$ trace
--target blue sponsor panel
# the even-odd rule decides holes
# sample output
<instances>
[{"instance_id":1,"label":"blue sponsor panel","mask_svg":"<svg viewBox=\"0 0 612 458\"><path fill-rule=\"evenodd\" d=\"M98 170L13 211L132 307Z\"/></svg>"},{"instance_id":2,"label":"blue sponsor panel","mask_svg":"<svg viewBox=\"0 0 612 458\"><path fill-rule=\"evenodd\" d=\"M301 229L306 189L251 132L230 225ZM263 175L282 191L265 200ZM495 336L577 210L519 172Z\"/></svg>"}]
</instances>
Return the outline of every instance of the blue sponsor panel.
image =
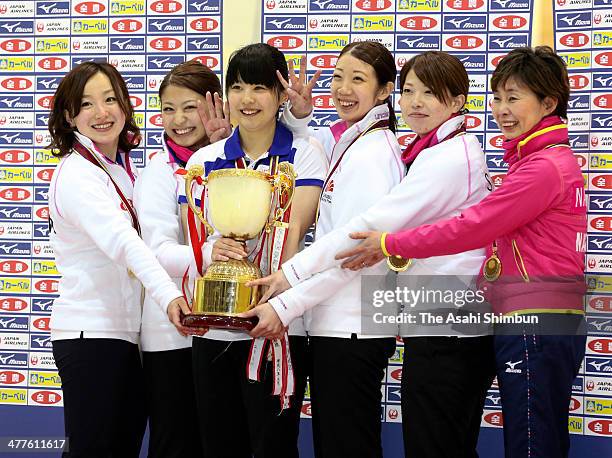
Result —
<instances>
[{"instance_id":1,"label":"blue sponsor panel","mask_svg":"<svg viewBox=\"0 0 612 458\"><path fill-rule=\"evenodd\" d=\"M10 315L0 314L0 332L29 332L29 316L25 315Z\"/></svg>"},{"instance_id":2,"label":"blue sponsor panel","mask_svg":"<svg viewBox=\"0 0 612 458\"><path fill-rule=\"evenodd\" d=\"M109 45L109 52L114 53L143 53L146 49L146 44L144 36L135 36L137 37L129 36L116 36L110 38Z\"/></svg>"},{"instance_id":3,"label":"blue sponsor panel","mask_svg":"<svg viewBox=\"0 0 612 458\"><path fill-rule=\"evenodd\" d=\"M52 347L51 338L50 334L45 334L39 333L41 334L30 334L30 349L38 351L52 351Z\"/></svg>"},{"instance_id":4,"label":"blue sponsor panel","mask_svg":"<svg viewBox=\"0 0 612 458\"><path fill-rule=\"evenodd\" d=\"M49 186L35 186L33 189L33 199L35 203L47 203L48 199Z\"/></svg>"},{"instance_id":5,"label":"blue sponsor panel","mask_svg":"<svg viewBox=\"0 0 612 458\"><path fill-rule=\"evenodd\" d=\"M571 93L568 102L568 111L584 111L590 109L590 95L587 93L582 94L578 93Z\"/></svg>"},{"instance_id":6,"label":"blue sponsor panel","mask_svg":"<svg viewBox=\"0 0 612 458\"><path fill-rule=\"evenodd\" d=\"M0 205L0 220L9 221L28 221L32 219L32 207L24 205Z\"/></svg>"},{"instance_id":7,"label":"blue sponsor panel","mask_svg":"<svg viewBox=\"0 0 612 458\"><path fill-rule=\"evenodd\" d=\"M510 50L516 48L525 47L529 45L529 35L526 33L518 33L514 32L510 34L488 34L488 42L489 50L493 51Z\"/></svg>"},{"instance_id":8,"label":"blue sponsor panel","mask_svg":"<svg viewBox=\"0 0 612 458\"><path fill-rule=\"evenodd\" d=\"M221 50L220 37L216 36L199 36L195 37L187 37L186 48L187 52L220 52Z\"/></svg>"},{"instance_id":9,"label":"blue sponsor panel","mask_svg":"<svg viewBox=\"0 0 612 458\"><path fill-rule=\"evenodd\" d=\"M19 368L26 368L28 364L28 353L24 352L6 351L0 351L0 367Z\"/></svg>"},{"instance_id":10,"label":"blue sponsor panel","mask_svg":"<svg viewBox=\"0 0 612 458\"><path fill-rule=\"evenodd\" d=\"M560 31L571 30L575 30L583 28L587 29L591 27L592 21L592 11L586 11L582 12L578 11L567 11L565 12L556 12L555 17L555 29Z\"/></svg>"},{"instance_id":11,"label":"blue sponsor panel","mask_svg":"<svg viewBox=\"0 0 612 458\"><path fill-rule=\"evenodd\" d=\"M90 55L88 56L72 56L71 59L71 64L72 68L85 62L96 62L103 63L108 61L108 59L99 55Z\"/></svg>"},{"instance_id":12,"label":"blue sponsor panel","mask_svg":"<svg viewBox=\"0 0 612 458\"><path fill-rule=\"evenodd\" d=\"M491 115L490 113L486 115L486 127L487 131L499 131L499 127L492 114Z\"/></svg>"},{"instance_id":13,"label":"blue sponsor panel","mask_svg":"<svg viewBox=\"0 0 612 458\"><path fill-rule=\"evenodd\" d=\"M160 71L169 70L173 68L177 65L185 61L185 54L172 54L170 55L147 55L147 70L154 71Z\"/></svg>"},{"instance_id":14,"label":"blue sponsor panel","mask_svg":"<svg viewBox=\"0 0 612 458\"><path fill-rule=\"evenodd\" d=\"M7 145L33 145L33 131L20 132L10 131L3 130L5 131L0 131L0 146Z\"/></svg>"},{"instance_id":15,"label":"blue sponsor panel","mask_svg":"<svg viewBox=\"0 0 612 458\"><path fill-rule=\"evenodd\" d=\"M582 393L584 389L584 380L582 376L578 376L574 381L572 384L572 391L575 393Z\"/></svg>"},{"instance_id":16,"label":"blue sponsor panel","mask_svg":"<svg viewBox=\"0 0 612 458\"><path fill-rule=\"evenodd\" d=\"M70 16L70 2L66 1L45 1L43 2L36 2L36 16Z\"/></svg>"},{"instance_id":17,"label":"blue sponsor panel","mask_svg":"<svg viewBox=\"0 0 612 458\"><path fill-rule=\"evenodd\" d=\"M393 403L397 404L401 403L401 387L400 385L390 384L392 385L388 384L385 386L386 390L386 401L389 403Z\"/></svg>"},{"instance_id":18,"label":"blue sponsor panel","mask_svg":"<svg viewBox=\"0 0 612 458\"><path fill-rule=\"evenodd\" d=\"M612 315L605 317L586 317L587 327L587 331L589 335L602 335L607 336L612 335Z\"/></svg>"},{"instance_id":19,"label":"blue sponsor panel","mask_svg":"<svg viewBox=\"0 0 612 458\"><path fill-rule=\"evenodd\" d=\"M495 12L505 12L509 10L516 10L514 11L526 10L524 11L530 10L532 2L527 0L490 0L489 7L490 11Z\"/></svg>"},{"instance_id":20,"label":"blue sponsor panel","mask_svg":"<svg viewBox=\"0 0 612 458\"><path fill-rule=\"evenodd\" d=\"M593 112L590 114L591 128L593 130L612 130L612 112L608 111L604 111L600 112Z\"/></svg>"},{"instance_id":21,"label":"blue sponsor panel","mask_svg":"<svg viewBox=\"0 0 612 458\"><path fill-rule=\"evenodd\" d=\"M490 390L489 390L485 399L484 409L500 409L501 407L501 397L498 391Z\"/></svg>"},{"instance_id":22,"label":"blue sponsor panel","mask_svg":"<svg viewBox=\"0 0 612 458\"><path fill-rule=\"evenodd\" d=\"M31 256L32 252L32 242L12 241L0 240L0 256L23 257L27 257Z\"/></svg>"},{"instance_id":23,"label":"blue sponsor panel","mask_svg":"<svg viewBox=\"0 0 612 458\"><path fill-rule=\"evenodd\" d=\"M607 213L612 212L612 193L600 192L588 192L588 211L591 213Z\"/></svg>"},{"instance_id":24,"label":"blue sponsor panel","mask_svg":"<svg viewBox=\"0 0 612 458\"><path fill-rule=\"evenodd\" d=\"M221 11L221 0L189 0L185 2L188 14L219 14Z\"/></svg>"},{"instance_id":25,"label":"blue sponsor panel","mask_svg":"<svg viewBox=\"0 0 612 458\"><path fill-rule=\"evenodd\" d=\"M176 17L154 17L147 19L147 34L152 34L185 33L185 19Z\"/></svg>"},{"instance_id":26,"label":"blue sponsor panel","mask_svg":"<svg viewBox=\"0 0 612 458\"><path fill-rule=\"evenodd\" d=\"M569 134L569 144L572 150L581 150L589 148L589 138L588 134L578 134L572 133L574 134Z\"/></svg>"},{"instance_id":27,"label":"blue sponsor panel","mask_svg":"<svg viewBox=\"0 0 612 458\"><path fill-rule=\"evenodd\" d=\"M593 72L591 77L592 81L592 85L593 89L607 89L612 88L612 72Z\"/></svg>"},{"instance_id":28,"label":"blue sponsor panel","mask_svg":"<svg viewBox=\"0 0 612 458\"><path fill-rule=\"evenodd\" d=\"M609 252L612 248L612 235L602 234L587 234L587 252Z\"/></svg>"},{"instance_id":29,"label":"blue sponsor panel","mask_svg":"<svg viewBox=\"0 0 612 458\"><path fill-rule=\"evenodd\" d=\"M37 240L44 239L48 239L49 233L49 226L47 222L42 222L38 223L34 223L33 226L33 232L32 230L33 239Z\"/></svg>"},{"instance_id":30,"label":"blue sponsor panel","mask_svg":"<svg viewBox=\"0 0 612 458\"><path fill-rule=\"evenodd\" d=\"M584 362L584 373L588 374L607 375L612 375L612 358L592 357L586 355Z\"/></svg>"},{"instance_id":31,"label":"blue sponsor panel","mask_svg":"<svg viewBox=\"0 0 612 458\"><path fill-rule=\"evenodd\" d=\"M396 34L396 50L405 52L410 51L420 52L428 50L440 50L441 40L441 34L424 34L420 35L410 34Z\"/></svg>"},{"instance_id":32,"label":"blue sponsor panel","mask_svg":"<svg viewBox=\"0 0 612 458\"><path fill-rule=\"evenodd\" d=\"M335 13L340 12L349 12L351 8L351 0L309 0L309 12L318 12L316 13L325 12L331 12Z\"/></svg>"},{"instance_id":33,"label":"blue sponsor panel","mask_svg":"<svg viewBox=\"0 0 612 458\"><path fill-rule=\"evenodd\" d=\"M307 17L305 16L291 15L293 16L264 16L264 32L294 31L307 32Z\"/></svg>"},{"instance_id":34,"label":"blue sponsor panel","mask_svg":"<svg viewBox=\"0 0 612 458\"><path fill-rule=\"evenodd\" d=\"M486 163L489 170L501 171L507 169L508 165L503 159L504 154L502 153L498 154L488 153L486 155Z\"/></svg>"},{"instance_id":35,"label":"blue sponsor panel","mask_svg":"<svg viewBox=\"0 0 612 458\"><path fill-rule=\"evenodd\" d=\"M41 76L36 76L35 80L36 82L36 91L52 91L56 90L59 84L63 77L61 76L51 76L43 75Z\"/></svg>"},{"instance_id":36,"label":"blue sponsor panel","mask_svg":"<svg viewBox=\"0 0 612 458\"><path fill-rule=\"evenodd\" d=\"M458 58L462 63L468 72L479 71L485 71L487 67L486 55L484 53L480 54L475 53L473 54L466 54L453 52L452 54Z\"/></svg>"},{"instance_id":37,"label":"blue sponsor panel","mask_svg":"<svg viewBox=\"0 0 612 458\"><path fill-rule=\"evenodd\" d=\"M146 77L138 75L123 75L128 91L141 91L146 89Z\"/></svg>"},{"instance_id":38,"label":"blue sponsor panel","mask_svg":"<svg viewBox=\"0 0 612 458\"><path fill-rule=\"evenodd\" d=\"M443 31L470 31L474 30L481 31L487 31L488 17L486 14L462 14L452 15L448 14L443 16Z\"/></svg>"},{"instance_id":39,"label":"blue sponsor panel","mask_svg":"<svg viewBox=\"0 0 612 458\"><path fill-rule=\"evenodd\" d=\"M34 96L32 95L0 94L0 111L5 110L32 110L34 107Z\"/></svg>"},{"instance_id":40,"label":"blue sponsor panel","mask_svg":"<svg viewBox=\"0 0 612 458\"><path fill-rule=\"evenodd\" d=\"M0 19L0 34L5 35L9 35L30 34L34 33L35 28L33 20L7 19Z\"/></svg>"},{"instance_id":41,"label":"blue sponsor panel","mask_svg":"<svg viewBox=\"0 0 612 458\"><path fill-rule=\"evenodd\" d=\"M51 313L54 300L54 298L50 297L32 297L31 302L31 309L33 313Z\"/></svg>"},{"instance_id":42,"label":"blue sponsor panel","mask_svg":"<svg viewBox=\"0 0 612 458\"><path fill-rule=\"evenodd\" d=\"M163 136L163 132L162 130L158 131L154 131L150 129L148 129L146 135L146 146L151 147L151 146L156 147L161 145L162 140Z\"/></svg>"},{"instance_id":43,"label":"blue sponsor panel","mask_svg":"<svg viewBox=\"0 0 612 458\"><path fill-rule=\"evenodd\" d=\"M339 119L337 112L333 111L334 112L329 111L327 112L315 112L313 116L312 120L310 124L313 127L323 127L328 126Z\"/></svg>"}]
</instances>

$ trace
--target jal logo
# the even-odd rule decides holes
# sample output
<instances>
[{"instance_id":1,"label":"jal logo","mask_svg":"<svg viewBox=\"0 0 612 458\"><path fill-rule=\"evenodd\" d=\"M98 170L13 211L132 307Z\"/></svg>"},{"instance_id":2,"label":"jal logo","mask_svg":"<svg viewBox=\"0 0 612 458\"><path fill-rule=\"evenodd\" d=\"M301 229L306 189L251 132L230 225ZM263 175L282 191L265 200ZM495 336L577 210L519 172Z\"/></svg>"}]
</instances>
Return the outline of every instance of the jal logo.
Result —
<instances>
[{"instance_id":1,"label":"jal logo","mask_svg":"<svg viewBox=\"0 0 612 458\"><path fill-rule=\"evenodd\" d=\"M50 321L50 317L42 317L44 318L39 318L33 321L33 323L32 323L34 327L41 331L50 331L49 323Z\"/></svg>"},{"instance_id":2,"label":"jal logo","mask_svg":"<svg viewBox=\"0 0 612 458\"><path fill-rule=\"evenodd\" d=\"M31 394L31 398L34 402L39 404L50 405L59 403L62 399L60 391L51 391L45 390L43 391L38 391Z\"/></svg>"},{"instance_id":3,"label":"jal logo","mask_svg":"<svg viewBox=\"0 0 612 458\"><path fill-rule=\"evenodd\" d=\"M4 116L0 116L0 126L2 126L6 124L6 117Z\"/></svg>"},{"instance_id":4,"label":"jal logo","mask_svg":"<svg viewBox=\"0 0 612 458\"><path fill-rule=\"evenodd\" d=\"M392 420L395 420L399 418L399 412L398 410L394 408L390 408L388 411L388 418Z\"/></svg>"},{"instance_id":5,"label":"jal logo","mask_svg":"<svg viewBox=\"0 0 612 458\"><path fill-rule=\"evenodd\" d=\"M505 53L504 55L496 56L491 62L491 63L493 67L497 67L498 66L500 61L505 57Z\"/></svg>"},{"instance_id":6,"label":"jal logo","mask_svg":"<svg viewBox=\"0 0 612 458\"><path fill-rule=\"evenodd\" d=\"M218 28L219 23L216 19L212 18L200 18L190 22L190 27L194 30L198 32L209 32L214 30Z\"/></svg>"},{"instance_id":7,"label":"jal logo","mask_svg":"<svg viewBox=\"0 0 612 458\"><path fill-rule=\"evenodd\" d=\"M591 138L590 142L592 147L597 147L598 143L599 145L599 140L597 136L593 135Z\"/></svg>"},{"instance_id":8,"label":"jal logo","mask_svg":"<svg viewBox=\"0 0 612 458\"><path fill-rule=\"evenodd\" d=\"M405 18L400 21L400 26L406 29L413 30L428 30L433 28L437 26L438 22L435 18L426 16L411 16Z\"/></svg>"},{"instance_id":9,"label":"jal logo","mask_svg":"<svg viewBox=\"0 0 612 458\"><path fill-rule=\"evenodd\" d=\"M604 66L612 66L612 52L602 52L604 53L597 54L594 59L597 64Z\"/></svg>"},{"instance_id":10,"label":"jal logo","mask_svg":"<svg viewBox=\"0 0 612 458\"><path fill-rule=\"evenodd\" d=\"M304 43L302 39L296 36L286 35L288 36L278 36L268 39L267 44L275 47L279 49L287 50L294 49L301 47Z\"/></svg>"},{"instance_id":11,"label":"jal logo","mask_svg":"<svg viewBox=\"0 0 612 458\"><path fill-rule=\"evenodd\" d=\"M273 9L275 8L276 4L275 0L267 0L266 3L266 8L269 9Z\"/></svg>"},{"instance_id":12,"label":"jal logo","mask_svg":"<svg viewBox=\"0 0 612 458\"><path fill-rule=\"evenodd\" d=\"M403 146L408 146L413 140L416 136L416 134L407 134L399 137L398 140L399 144Z\"/></svg>"},{"instance_id":13,"label":"jal logo","mask_svg":"<svg viewBox=\"0 0 612 458\"><path fill-rule=\"evenodd\" d=\"M76 40L74 42L73 40L72 46L73 50L79 50L80 48L80 41Z\"/></svg>"},{"instance_id":14,"label":"jal logo","mask_svg":"<svg viewBox=\"0 0 612 458\"><path fill-rule=\"evenodd\" d=\"M310 60L311 65L319 69L330 69L334 68L338 59L336 55L316 55L318 56L311 57Z\"/></svg>"},{"instance_id":15,"label":"jal logo","mask_svg":"<svg viewBox=\"0 0 612 458\"><path fill-rule=\"evenodd\" d=\"M17 273L25 273L28 269L27 263L17 260L5 260L0 263L0 272L12 274Z\"/></svg>"},{"instance_id":16,"label":"jal logo","mask_svg":"<svg viewBox=\"0 0 612 458\"><path fill-rule=\"evenodd\" d=\"M593 391L595 387L594 381L590 380L586 382L586 390L589 391Z\"/></svg>"},{"instance_id":17,"label":"jal logo","mask_svg":"<svg viewBox=\"0 0 612 458\"><path fill-rule=\"evenodd\" d=\"M375 1L369 0L356 0L355 6L359 9L364 11L368 11L372 12L385 10L389 8L392 4L391 0L379 0Z\"/></svg>"},{"instance_id":18,"label":"jal logo","mask_svg":"<svg viewBox=\"0 0 612 458\"><path fill-rule=\"evenodd\" d=\"M596 267L596 261L593 259L589 259L588 262L588 266L591 270L592 269Z\"/></svg>"},{"instance_id":19,"label":"jal logo","mask_svg":"<svg viewBox=\"0 0 612 458\"><path fill-rule=\"evenodd\" d=\"M612 340L608 339L594 339L589 341L587 345L590 350L596 353L608 354L612 354Z\"/></svg>"},{"instance_id":20,"label":"jal logo","mask_svg":"<svg viewBox=\"0 0 612 458\"><path fill-rule=\"evenodd\" d=\"M565 6L566 2L566 0L557 0L557 5L562 7Z\"/></svg>"},{"instance_id":21,"label":"jal logo","mask_svg":"<svg viewBox=\"0 0 612 458\"><path fill-rule=\"evenodd\" d=\"M335 107L332 96L330 95L316 95L315 97L314 95L312 102L315 109L331 109L335 108Z\"/></svg>"},{"instance_id":22,"label":"jal logo","mask_svg":"<svg viewBox=\"0 0 612 458\"><path fill-rule=\"evenodd\" d=\"M33 83L29 80L25 78L15 77L7 78L1 81L0 82L0 86L4 89L11 91L19 91L26 90L32 87Z\"/></svg>"},{"instance_id":23,"label":"jal logo","mask_svg":"<svg viewBox=\"0 0 612 458\"><path fill-rule=\"evenodd\" d=\"M85 15L96 15L101 13L105 11L105 7L102 3L96 2L83 2L75 5L74 8L75 12Z\"/></svg>"},{"instance_id":24,"label":"jal logo","mask_svg":"<svg viewBox=\"0 0 612 458\"><path fill-rule=\"evenodd\" d=\"M484 414L483 420L487 423L494 426L503 426L503 420L502 413L500 412L492 412L485 415Z\"/></svg>"},{"instance_id":25,"label":"jal logo","mask_svg":"<svg viewBox=\"0 0 612 458\"><path fill-rule=\"evenodd\" d=\"M391 371L390 375L394 380L401 381L402 375L402 369L400 368L392 371Z\"/></svg>"},{"instance_id":26,"label":"jal logo","mask_svg":"<svg viewBox=\"0 0 612 458\"><path fill-rule=\"evenodd\" d=\"M0 191L0 198L4 200L13 201L20 201L28 199L31 195L30 191L24 188L8 187L10 188L2 188Z\"/></svg>"},{"instance_id":27,"label":"jal logo","mask_svg":"<svg viewBox=\"0 0 612 458\"><path fill-rule=\"evenodd\" d=\"M475 10L481 8L484 4L484 0L447 0L446 4L450 9L464 11L471 10Z\"/></svg>"},{"instance_id":28,"label":"jal logo","mask_svg":"<svg viewBox=\"0 0 612 458\"><path fill-rule=\"evenodd\" d=\"M608 436L612 436L612 420L598 419L587 423L587 428L594 433Z\"/></svg>"},{"instance_id":29,"label":"jal logo","mask_svg":"<svg viewBox=\"0 0 612 458\"><path fill-rule=\"evenodd\" d=\"M35 212L38 217L45 220L48 219L49 215L49 208L47 207L41 207Z\"/></svg>"},{"instance_id":30,"label":"jal logo","mask_svg":"<svg viewBox=\"0 0 612 458\"><path fill-rule=\"evenodd\" d=\"M602 108L612 108L612 94L604 94L596 97L593 101L593 102L597 107Z\"/></svg>"},{"instance_id":31,"label":"jal logo","mask_svg":"<svg viewBox=\"0 0 612 458\"><path fill-rule=\"evenodd\" d=\"M587 75L577 74L573 74L569 76L569 78L570 88L576 90L582 89L588 86L589 82L589 78Z\"/></svg>"},{"instance_id":32,"label":"jal logo","mask_svg":"<svg viewBox=\"0 0 612 458\"><path fill-rule=\"evenodd\" d=\"M142 105L143 104L143 100L139 97L134 95L130 95L129 99L133 108L136 108Z\"/></svg>"},{"instance_id":33,"label":"jal logo","mask_svg":"<svg viewBox=\"0 0 612 458\"><path fill-rule=\"evenodd\" d=\"M150 5L150 10L155 13L166 14L179 12L182 8L182 4L176 1L172 0L160 0L155 2Z\"/></svg>"},{"instance_id":34,"label":"jal logo","mask_svg":"<svg viewBox=\"0 0 612 458\"><path fill-rule=\"evenodd\" d=\"M162 115L160 114L155 114L149 118L150 123L158 127L163 127Z\"/></svg>"},{"instance_id":35,"label":"jal logo","mask_svg":"<svg viewBox=\"0 0 612 458\"><path fill-rule=\"evenodd\" d=\"M143 26L142 22L132 19L122 19L112 24L112 28L117 32L124 33L130 33L139 31Z\"/></svg>"},{"instance_id":36,"label":"jal logo","mask_svg":"<svg viewBox=\"0 0 612 458\"><path fill-rule=\"evenodd\" d=\"M498 135L493 137L489 140L489 143L492 147L497 148L501 148L505 139L506 138L502 135Z\"/></svg>"},{"instance_id":37,"label":"jal logo","mask_svg":"<svg viewBox=\"0 0 612 458\"><path fill-rule=\"evenodd\" d=\"M44 70L61 70L66 68L68 64L67 60L60 57L46 57L48 58L41 59L38 63L38 67Z\"/></svg>"},{"instance_id":38,"label":"jal logo","mask_svg":"<svg viewBox=\"0 0 612 458\"><path fill-rule=\"evenodd\" d=\"M26 301L18 298L12 298L3 298L0 302L0 309L4 312L14 312L21 311L26 309L28 305Z\"/></svg>"},{"instance_id":39,"label":"jal logo","mask_svg":"<svg viewBox=\"0 0 612 458\"><path fill-rule=\"evenodd\" d=\"M28 51L32 47L31 43L25 40L21 39L11 39L0 42L0 49L9 52L23 52Z\"/></svg>"},{"instance_id":40,"label":"jal logo","mask_svg":"<svg viewBox=\"0 0 612 458\"><path fill-rule=\"evenodd\" d=\"M494 26L500 29L507 30L511 30L518 29L524 27L527 23L527 19L521 16L515 15L507 15L505 16L496 17L492 22Z\"/></svg>"},{"instance_id":41,"label":"jal logo","mask_svg":"<svg viewBox=\"0 0 612 458\"><path fill-rule=\"evenodd\" d=\"M59 281L54 279L48 279L44 280L41 280L37 282L34 283L35 288L39 291L42 292L57 292L58 290L58 285Z\"/></svg>"},{"instance_id":42,"label":"jal logo","mask_svg":"<svg viewBox=\"0 0 612 458\"><path fill-rule=\"evenodd\" d=\"M24 382L26 376L16 371L0 371L0 384L8 384L6 385L14 384L18 384Z\"/></svg>"},{"instance_id":43,"label":"jal logo","mask_svg":"<svg viewBox=\"0 0 612 458\"><path fill-rule=\"evenodd\" d=\"M36 26L38 32L43 32L45 28L45 27L44 23L37 23Z\"/></svg>"},{"instance_id":44,"label":"jal logo","mask_svg":"<svg viewBox=\"0 0 612 458\"><path fill-rule=\"evenodd\" d=\"M55 169L53 168L44 168L46 169L41 169L37 171L36 176L41 180L46 182L50 182L53 175Z\"/></svg>"},{"instance_id":45,"label":"jal logo","mask_svg":"<svg viewBox=\"0 0 612 458\"><path fill-rule=\"evenodd\" d=\"M154 50L159 51L173 51L181 48L182 43L179 39L170 37L156 37L150 41L150 45Z\"/></svg>"},{"instance_id":46,"label":"jal logo","mask_svg":"<svg viewBox=\"0 0 612 458\"><path fill-rule=\"evenodd\" d=\"M311 405L312 404L308 402L304 402L301 409L302 414L306 415L310 417L312 416Z\"/></svg>"},{"instance_id":47,"label":"jal logo","mask_svg":"<svg viewBox=\"0 0 612 458\"><path fill-rule=\"evenodd\" d=\"M404 57L399 57L398 59L397 57L396 63L398 68L402 68L405 64L407 61L408 60Z\"/></svg>"},{"instance_id":48,"label":"jal logo","mask_svg":"<svg viewBox=\"0 0 612 458\"><path fill-rule=\"evenodd\" d=\"M578 48L586 46L589 42L589 38L586 34L582 33L572 33L561 36L559 40L562 45L569 47Z\"/></svg>"},{"instance_id":49,"label":"jal logo","mask_svg":"<svg viewBox=\"0 0 612 458\"><path fill-rule=\"evenodd\" d=\"M3 4L0 4L0 14L6 14L7 10L7 6Z\"/></svg>"},{"instance_id":50,"label":"jal logo","mask_svg":"<svg viewBox=\"0 0 612 458\"><path fill-rule=\"evenodd\" d=\"M47 96L45 96L40 98L37 103L40 107L47 109L51 109L53 104L53 99L55 98L51 95Z\"/></svg>"},{"instance_id":51,"label":"jal logo","mask_svg":"<svg viewBox=\"0 0 612 458\"><path fill-rule=\"evenodd\" d=\"M598 296L592 297L589 301L589 306L593 309L599 312L612 312L612 296Z\"/></svg>"},{"instance_id":52,"label":"jal logo","mask_svg":"<svg viewBox=\"0 0 612 458\"><path fill-rule=\"evenodd\" d=\"M470 35L459 35L448 38L446 41L447 46L456 49L463 50L474 49L479 47L483 45L483 40L478 37Z\"/></svg>"},{"instance_id":53,"label":"jal logo","mask_svg":"<svg viewBox=\"0 0 612 458\"><path fill-rule=\"evenodd\" d=\"M478 128L481 124L482 122L480 118L470 115L465 115L465 124L467 129L471 129Z\"/></svg>"}]
</instances>

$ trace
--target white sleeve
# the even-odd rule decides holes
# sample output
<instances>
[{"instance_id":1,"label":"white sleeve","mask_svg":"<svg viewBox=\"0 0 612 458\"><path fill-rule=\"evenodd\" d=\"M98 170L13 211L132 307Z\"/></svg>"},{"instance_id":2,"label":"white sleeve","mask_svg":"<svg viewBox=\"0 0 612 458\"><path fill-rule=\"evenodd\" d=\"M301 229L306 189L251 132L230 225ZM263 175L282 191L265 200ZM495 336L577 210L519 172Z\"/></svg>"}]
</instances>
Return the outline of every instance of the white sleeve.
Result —
<instances>
[{"instance_id":1,"label":"white sleeve","mask_svg":"<svg viewBox=\"0 0 612 458\"><path fill-rule=\"evenodd\" d=\"M180 208L177 198L177 190L178 182L170 165L165 162L161 152L148 163L136 182L134 192L134 204L136 208L141 226L143 240L151 249L164 269L174 278L179 278L185 273L193 257L191 250L184 238L185 243L181 243L182 228L180 218Z\"/></svg>"},{"instance_id":2,"label":"white sleeve","mask_svg":"<svg viewBox=\"0 0 612 458\"><path fill-rule=\"evenodd\" d=\"M296 187L303 186L315 186L322 187L325 179L327 175L328 163L323 151L318 145L307 140L299 140L293 142L296 149L294 160L294 165L297 176L296 183Z\"/></svg>"},{"instance_id":3,"label":"white sleeve","mask_svg":"<svg viewBox=\"0 0 612 458\"><path fill-rule=\"evenodd\" d=\"M90 173L69 176L57 185L56 198L64 218L89 236L99 249L115 263L131 270L165 312L169 303L174 299L182 296L181 293L125 216L111 193L116 192L112 184L107 184L108 178L101 170L95 169Z\"/></svg>"},{"instance_id":4,"label":"white sleeve","mask_svg":"<svg viewBox=\"0 0 612 458\"><path fill-rule=\"evenodd\" d=\"M415 162L404 179L387 195L382 198L364 212L324 236L283 264L282 269L292 286L308 278L313 274L338 266L342 262L334 259L336 253L356 246L360 242L347 237L351 232L372 231L395 232L401 229L406 229L437 221L440 217L458 208L468 197L469 164L464 155L451 154L438 157L435 161L431 160ZM457 137L457 147L464 148L464 143Z\"/></svg>"},{"instance_id":5,"label":"white sleeve","mask_svg":"<svg viewBox=\"0 0 612 458\"><path fill-rule=\"evenodd\" d=\"M308 125L312 118L312 112L307 118L298 119L291 113L288 106L282 113L279 121L292 131L294 136L304 138L313 137L322 147L328 162L329 162L333 148L336 142L329 128L328 127L314 128L308 126Z\"/></svg>"}]
</instances>

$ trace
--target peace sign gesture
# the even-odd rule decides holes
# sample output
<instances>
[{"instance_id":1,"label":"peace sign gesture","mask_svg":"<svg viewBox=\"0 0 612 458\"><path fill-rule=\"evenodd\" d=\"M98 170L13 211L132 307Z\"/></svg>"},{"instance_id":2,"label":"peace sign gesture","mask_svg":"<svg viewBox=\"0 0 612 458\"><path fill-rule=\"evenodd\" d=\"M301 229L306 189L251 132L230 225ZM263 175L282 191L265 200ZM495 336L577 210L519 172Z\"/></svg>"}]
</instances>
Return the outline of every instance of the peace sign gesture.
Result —
<instances>
[{"instance_id":1,"label":"peace sign gesture","mask_svg":"<svg viewBox=\"0 0 612 458\"><path fill-rule=\"evenodd\" d=\"M289 81L288 83L277 69L277 76L283 86L287 91L288 96L291 103L291 113L298 119L304 118L310 114L312 110L312 91L321 74L321 70L317 70L311 79L306 84L306 67L307 65L306 56L302 56L300 60L299 76L295 75L293 60L289 60Z\"/></svg>"}]
</instances>

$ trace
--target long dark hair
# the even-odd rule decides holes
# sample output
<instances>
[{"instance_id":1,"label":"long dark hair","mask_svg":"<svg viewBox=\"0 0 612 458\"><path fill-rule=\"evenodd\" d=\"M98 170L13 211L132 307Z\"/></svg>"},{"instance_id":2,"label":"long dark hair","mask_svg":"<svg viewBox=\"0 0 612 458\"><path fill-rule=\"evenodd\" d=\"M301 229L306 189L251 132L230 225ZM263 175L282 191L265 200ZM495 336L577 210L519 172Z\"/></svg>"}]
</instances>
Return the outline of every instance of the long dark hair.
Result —
<instances>
[{"instance_id":1,"label":"long dark hair","mask_svg":"<svg viewBox=\"0 0 612 458\"><path fill-rule=\"evenodd\" d=\"M284 55L281 51L274 47L265 43L257 43L245 46L234 52L231 56L227 68L225 84L226 92L234 84L240 80L248 84L261 84L279 94L283 92L284 88L277 77L276 73L277 69L286 80L288 80L288 66Z\"/></svg>"}]
</instances>

